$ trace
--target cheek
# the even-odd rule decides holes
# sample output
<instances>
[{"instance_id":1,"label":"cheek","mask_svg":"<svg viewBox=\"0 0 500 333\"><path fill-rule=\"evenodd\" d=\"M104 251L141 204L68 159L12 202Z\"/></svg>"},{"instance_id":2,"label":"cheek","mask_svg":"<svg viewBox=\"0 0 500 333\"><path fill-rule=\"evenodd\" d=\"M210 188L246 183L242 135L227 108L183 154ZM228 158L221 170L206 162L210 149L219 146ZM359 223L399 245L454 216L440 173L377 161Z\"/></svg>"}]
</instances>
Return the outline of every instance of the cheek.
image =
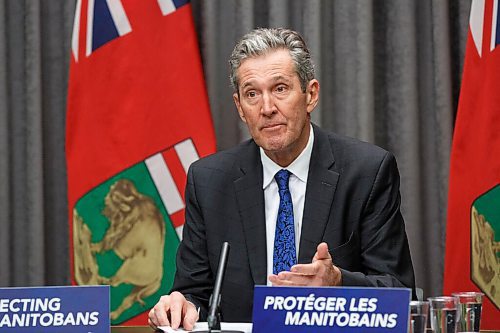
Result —
<instances>
[{"instance_id":1,"label":"cheek","mask_svg":"<svg viewBox=\"0 0 500 333\"><path fill-rule=\"evenodd\" d=\"M258 116L253 113L249 113L247 111L244 115L244 119L243 120L246 124L250 130L252 132L253 132L257 131L259 120Z\"/></svg>"},{"instance_id":2,"label":"cheek","mask_svg":"<svg viewBox=\"0 0 500 333\"><path fill-rule=\"evenodd\" d=\"M290 129L295 131L303 125L305 121L307 116L305 111L306 110L297 108L287 115L286 116L288 124L289 122Z\"/></svg>"}]
</instances>

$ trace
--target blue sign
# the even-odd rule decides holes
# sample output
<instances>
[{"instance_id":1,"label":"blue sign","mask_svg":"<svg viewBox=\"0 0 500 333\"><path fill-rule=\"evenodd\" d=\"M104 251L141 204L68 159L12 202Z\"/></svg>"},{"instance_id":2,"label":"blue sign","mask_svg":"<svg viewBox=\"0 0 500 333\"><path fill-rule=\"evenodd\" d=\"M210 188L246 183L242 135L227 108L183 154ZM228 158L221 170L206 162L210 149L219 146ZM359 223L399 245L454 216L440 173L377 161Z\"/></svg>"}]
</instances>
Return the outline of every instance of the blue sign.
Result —
<instances>
[{"instance_id":1,"label":"blue sign","mask_svg":"<svg viewBox=\"0 0 500 333\"><path fill-rule=\"evenodd\" d=\"M408 328L409 304L412 290L401 288L372 288L350 287L278 287L256 286L254 295L253 316L253 333L266 332L288 332L292 333L307 332L337 332L406 333Z\"/></svg>"},{"instance_id":2,"label":"blue sign","mask_svg":"<svg viewBox=\"0 0 500 333\"><path fill-rule=\"evenodd\" d=\"M109 306L109 286L67 286L65 287L43 287L21 288L0 288L0 332L33 333L68 333L110 333Z\"/></svg>"}]
</instances>

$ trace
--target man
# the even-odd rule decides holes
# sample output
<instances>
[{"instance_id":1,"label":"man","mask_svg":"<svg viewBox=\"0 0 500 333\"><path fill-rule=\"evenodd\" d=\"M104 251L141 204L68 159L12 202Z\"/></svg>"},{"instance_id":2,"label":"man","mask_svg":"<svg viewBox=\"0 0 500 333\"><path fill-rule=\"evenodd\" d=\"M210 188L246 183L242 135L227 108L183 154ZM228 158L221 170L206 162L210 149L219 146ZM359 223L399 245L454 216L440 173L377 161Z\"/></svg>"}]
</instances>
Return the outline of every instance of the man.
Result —
<instances>
[{"instance_id":1,"label":"man","mask_svg":"<svg viewBox=\"0 0 500 333\"><path fill-rule=\"evenodd\" d=\"M308 49L300 35L293 31L284 29L257 29L244 36L231 55L231 79L234 90L233 97L241 119L246 123L253 138L232 149L218 153L193 163L189 171L186 192L186 221L177 259L177 270L172 294L162 297L149 314L149 324L154 327L161 325L191 329L197 320L206 318L208 303L212 290L222 242L228 241L231 247L222 293L221 309L223 321L251 321L254 285L297 286L359 286L414 287L414 275L403 220L400 211L399 176L394 156L379 147L324 131L310 123L310 115L318 103L320 86L314 75L314 70Z\"/></svg>"}]
</instances>

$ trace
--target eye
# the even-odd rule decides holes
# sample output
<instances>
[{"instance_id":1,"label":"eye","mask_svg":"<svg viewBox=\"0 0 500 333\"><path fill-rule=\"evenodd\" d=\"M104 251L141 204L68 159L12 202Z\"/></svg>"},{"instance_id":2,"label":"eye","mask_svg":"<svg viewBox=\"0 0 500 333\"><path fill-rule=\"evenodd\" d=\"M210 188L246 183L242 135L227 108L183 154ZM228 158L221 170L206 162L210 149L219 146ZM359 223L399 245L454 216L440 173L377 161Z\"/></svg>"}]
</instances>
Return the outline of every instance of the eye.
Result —
<instances>
[{"instance_id":1,"label":"eye","mask_svg":"<svg viewBox=\"0 0 500 333\"><path fill-rule=\"evenodd\" d=\"M256 97L256 92L252 90L251 90L247 92L246 93L247 98L252 98Z\"/></svg>"},{"instance_id":2,"label":"eye","mask_svg":"<svg viewBox=\"0 0 500 333\"><path fill-rule=\"evenodd\" d=\"M275 92L282 93L286 92L288 87L285 85L281 84L277 86L276 86L275 90L277 91Z\"/></svg>"}]
</instances>

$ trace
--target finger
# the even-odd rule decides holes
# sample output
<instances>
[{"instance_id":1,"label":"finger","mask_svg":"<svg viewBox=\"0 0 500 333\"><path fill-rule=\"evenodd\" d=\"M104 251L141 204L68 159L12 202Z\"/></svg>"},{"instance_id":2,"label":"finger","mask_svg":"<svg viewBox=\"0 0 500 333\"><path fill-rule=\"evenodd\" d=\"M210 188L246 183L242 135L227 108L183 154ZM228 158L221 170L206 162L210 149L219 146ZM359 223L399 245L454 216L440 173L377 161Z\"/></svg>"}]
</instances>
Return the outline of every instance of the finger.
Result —
<instances>
[{"instance_id":1,"label":"finger","mask_svg":"<svg viewBox=\"0 0 500 333\"><path fill-rule=\"evenodd\" d=\"M277 279L277 275L273 274L272 274L268 276L268 281L272 283L271 284Z\"/></svg>"},{"instance_id":2,"label":"finger","mask_svg":"<svg viewBox=\"0 0 500 333\"><path fill-rule=\"evenodd\" d=\"M332 260L331 256L329 252L327 243L323 242L318 245L317 250L314 256L313 261L313 262L319 260L323 260L327 259Z\"/></svg>"},{"instance_id":3,"label":"finger","mask_svg":"<svg viewBox=\"0 0 500 333\"><path fill-rule=\"evenodd\" d=\"M281 281L287 285L299 286L303 286L310 285L312 281L316 278L316 275L306 275L298 273L286 272L281 272L278 276L278 280Z\"/></svg>"},{"instance_id":4,"label":"finger","mask_svg":"<svg viewBox=\"0 0 500 333\"><path fill-rule=\"evenodd\" d=\"M304 278L305 279L307 279L307 276L303 276L305 275L290 273L292 272L283 271L278 274L277 279L277 284L281 285L285 285L298 286L303 285Z\"/></svg>"},{"instance_id":5,"label":"finger","mask_svg":"<svg viewBox=\"0 0 500 333\"><path fill-rule=\"evenodd\" d=\"M155 332L157 331L161 331L158 327L158 325L156 325L149 319L148 318L148 323L151 329L155 331Z\"/></svg>"},{"instance_id":6,"label":"finger","mask_svg":"<svg viewBox=\"0 0 500 333\"><path fill-rule=\"evenodd\" d=\"M183 328L186 330L191 330L193 329L196 322L199 318L198 312L194 306L190 303L189 302L185 302L185 308L183 324Z\"/></svg>"},{"instance_id":7,"label":"finger","mask_svg":"<svg viewBox=\"0 0 500 333\"><path fill-rule=\"evenodd\" d=\"M291 267L291 272L296 274L309 275L316 275L318 272L319 266L315 263L311 263L313 264L297 264Z\"/></svg>"},{"instance_id":8,"label":"finger","mask_svg":"<svg viewBox=\"0 0 500 333\"><path fill-rule=\"evenodd\" d=\"M158 329L157 328L157 326L153 323L152 323L151 319L148 319L148 325L154 330Z\"/></svg>"},{"instance_id":9,"label":"finger","mask_svg":"<svg viewBox=\"0 0 500 333\"><path fill-rule=\"evenodd\" d=\"M158 326L170 326L170 322L169 321L168 316L170 301L170 296L162 296L159 301L153 308L150 312L150 318L155 325Z\"/></svg>"},{"instance_id":10,"label":"finger","mask_svg":"<svg viewBox=\"0 0 500 333\"><path fill-rule=\"evenodd\" d=\"M175 329L179 328L182 318L182 314L184 303L186 301L183 295L177 292L173 292L170 296L171 297L170 302L170 318L171 326L174 330Z\"/></svg>"},{"instance_id":11,"label":"finger","mask_svg":"<svg viewBox=\"0 0 500 333\"><path fill-rule=\"evenodd\" d=\"M154 311L155 310L151 309L148 316L148 324L152 329L156 330L158 326L157 323L158 322L153 321L154 319L152 318L156 315L154 315Z\"/></svg>"},{"instance_id":12,"label":"finger","mask_svg":"<svg viewBox=\"0 0 500 333\"><path fill-rule=\"evenodd\" d=\"M287 274L289 274L291 273L287 271L283 271L279 273L275 275L276 274L271 275L268 277L271 282L273 281L277 282L282 281L284 281L288 279Z\"/></svg>"},{"instance_id":13,"label":"finger","mask_svg":"<svg viewBox=\"0 0 500 333\"><path fill-rule=\"evenodd\" d=\"M269 277L269 279L273 284L274 285L291 285L289 281L284 278L283 279L283 274L281 277L278 275L273 275Z\"/></svg>"},{"instance_id":14,"label":"finger","mask_svg":"<svg viewBox=\"0 0 500 333\"><path fill-rule=\"evenodd\" d=\"M290 281L286 280L283 280L279 278L275 275L271 276L269 278L270 282L271 280L272 286L293 286L293 285Z\"/></svg>"}]
</instances>

